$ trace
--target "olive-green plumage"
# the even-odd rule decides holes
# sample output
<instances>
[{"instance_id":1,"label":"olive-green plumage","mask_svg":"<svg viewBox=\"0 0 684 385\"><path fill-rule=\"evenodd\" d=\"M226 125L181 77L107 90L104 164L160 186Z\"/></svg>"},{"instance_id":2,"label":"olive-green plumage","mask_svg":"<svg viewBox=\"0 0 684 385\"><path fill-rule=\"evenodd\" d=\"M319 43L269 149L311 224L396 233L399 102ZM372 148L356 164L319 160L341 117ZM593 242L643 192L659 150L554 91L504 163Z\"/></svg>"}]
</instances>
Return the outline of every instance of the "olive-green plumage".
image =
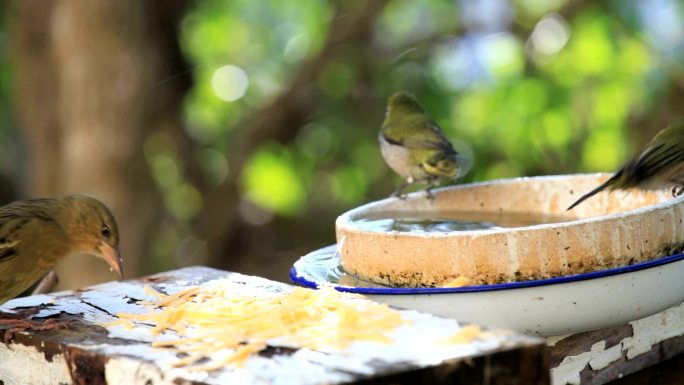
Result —
<instances>
[{"instance_id":1,"label":"olive-green plumage","mask_svg":"<svg viewBox=\"0 0 684 385\"><path fill-rule=\"evenodd\" d=\"M392 195L396 196L406 187L415 182L429 185L427 191L429 196L431 187L449 181L455 181L463 172L465 159L456 152L439 127L430 117L412 94L397 92L390 97L388 104L385 118L380 130L379 139L382 154L389 167L406 180Z\"/></svg>"},{"instance_id":2,"label":"olive-green plumage","mask_svg":"<svg viewBox=\"0 0 684 385\"><path fill-rule=\"evenodd\" d=\"M593 190L582 196L566 210L570 210L588 198L605 189L612 190L636 187L647 188L661 188L674 185L672 192L673 196L679 196L684 190L684 117L659 132L640 155L628 161L608 180Z\"/></svg>"},{"instance_id":3,"label":"olive-green plumage","mask_svg":"<svg viewBox=\"0 0 684 385\"><path fill-rule=\"evenodd\" d=\"M101 257L121 276L122 262L119 252L119 236L117 224L109 209L100 201L92 197L84 195L70 195L57 198L21 200L0 207L0 304L16 296L27 289L45 274L63 258L72 253L86 253Z\"/></svg>"}]
</instances>

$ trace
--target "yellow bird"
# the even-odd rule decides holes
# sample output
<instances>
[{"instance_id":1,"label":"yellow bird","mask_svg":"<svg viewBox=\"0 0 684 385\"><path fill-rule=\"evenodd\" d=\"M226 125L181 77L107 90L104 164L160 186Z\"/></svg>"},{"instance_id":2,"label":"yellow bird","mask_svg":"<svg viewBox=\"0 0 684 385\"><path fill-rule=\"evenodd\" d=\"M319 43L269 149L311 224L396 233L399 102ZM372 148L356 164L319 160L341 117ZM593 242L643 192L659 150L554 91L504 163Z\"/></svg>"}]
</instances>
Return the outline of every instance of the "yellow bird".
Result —
<instances>
[{"instance_id":1,"label":"yellow bird","mask_svg":"<svg viewBox=\"0 0 684 385\"><path fill-rule=\"evenodd\" d=\"M30 287L65 257L74 253L84 253L101 257L121 278L122 274L122 260L119 250L119 234L116 222L111 212L101 201L86 195L69 195L56 198L22 200L0 207L0 304L18 295Z\"/></svg>"},{"instance_id":2,"label":"yellow bird","mask_svg":"<svg viewBox=\"0 0 684 385\"><path fill-rule=\"evenodd\" d=\"M406 180L391 196L399 196L402 190L412 183L421 183L429 185L426 190L428 197L432 197L430 189L439 184L449 181L454 181L464 172L466 159L456 152L451 143L447 140L439 126L429 116L413 95L403 92L397 92L389 98L385 119L382 124L379 136L379 141L382 155L388 165L398 174Z\"/></svg>"},{"instance_id":3,"label":"yellow bird","mask_svg":"<svg viewBox=\"0 0 684 385\"><path fill-rule=\"evenodd\" d=\"M605 182L581 197L566 209L570 210L588 198L607 188L608 190L625 189L634 187L649 188L659 188L672 186L672 196L678 196L684 192L684 117L665 128L656 135L641 154L625 163L614 175Z\"/></svg>"}]
</instances>

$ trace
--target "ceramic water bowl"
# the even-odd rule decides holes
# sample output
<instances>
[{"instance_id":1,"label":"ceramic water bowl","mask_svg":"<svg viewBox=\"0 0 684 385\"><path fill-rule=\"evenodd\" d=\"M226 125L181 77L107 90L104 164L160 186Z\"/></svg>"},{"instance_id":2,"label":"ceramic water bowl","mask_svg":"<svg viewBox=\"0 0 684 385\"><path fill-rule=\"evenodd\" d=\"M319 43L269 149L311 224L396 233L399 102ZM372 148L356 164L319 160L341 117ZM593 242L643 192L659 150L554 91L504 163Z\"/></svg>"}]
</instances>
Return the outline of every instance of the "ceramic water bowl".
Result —
<instances>
[{"instance_id":1,"label":"ceramic water bowl","mask_svg":"<svg viewBox=\"0 0 684 385\"><path fill-rule=\"evenodd\" d=\"M568 334L616 325L657 313L684 301L684 254L680 253L684 239L684 196L673 198L669 190L601 192L567 213L565 209L579 197L607 179L605 173L509 179L449 187L434 191L435 199L430 200L421 192L408 195L405 199L390 198L359 207L340 216L336 222L337 244L302 257L291 269L291 280L305 286L331 285L339 290L364 294L374 299L397 307L415 309L460 320L513 329L525 333L546 336ZM393 224L394 219L417 214L429 217L446 217L467 213L489 218L523 215L548 223L493 227L482 230L448 231L436 226L434 231L403 231L400 225L379 229L366 226L369 218L390 218L383 221ZM443 287L459 279L467 281L466 287Z\"/></svg>"},{"instance_id":2,"label":"ceramic water bowl","mask_svg":"<svg viewBox=\"0 0 684 385\"><path fill-rule=\"evenodd\" d=\"M652 260L681 251L684 241L684 196L673 198L669 190L629 190L598 193L569 212L565 209L579 197L607 179L606 174L580 174L509 179L453 186L434 191L434 200L427 199L424 192L409 194L405 199L391 198L363 205L340 216L336 222L337 243L342 265L346 272L389 286L408 287L441 287L463 276L472 286L545 279L615 268ZM364 226L365 219L386 215L392 217L411 216L417 214L438 217L453 215L454 211L488 217L524 215L539 218L548 217L559 223L547 223L518 227L498 227L481 230L453 231L414 231L378 230Z\"/></svg>"}]
</instances>

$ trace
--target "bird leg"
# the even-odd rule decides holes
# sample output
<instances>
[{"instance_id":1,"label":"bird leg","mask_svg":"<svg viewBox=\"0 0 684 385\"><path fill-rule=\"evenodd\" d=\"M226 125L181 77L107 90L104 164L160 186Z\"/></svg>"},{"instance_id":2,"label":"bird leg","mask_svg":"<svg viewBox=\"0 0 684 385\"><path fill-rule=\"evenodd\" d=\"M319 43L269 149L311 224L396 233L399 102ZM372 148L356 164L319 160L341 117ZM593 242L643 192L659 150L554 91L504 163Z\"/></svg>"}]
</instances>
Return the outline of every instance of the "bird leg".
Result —
<instances>
[{"instance_id":1,"label":"bird leg","mask_svg":"<svg viewBox=\"0 0 684 385\"><path fill-rule=\"evenodd\" d=\"M401 194L401 190L402 191L411 184L413 183L413 178L409 178L399 186L390 196L393 197L397 197L400 199L406 199L406 196L403 194Z\"/></svg>"},{"instance_id":2,"label":"bird leg","mask_svg":"<svg viewBox=\"0 0 684 385\"><path fill-rule=\"evenodd\" d=\"M6 318L0 318L0 326L10 326L10 328L6 329L4 333L3 342L7 346L12 339L15 333L22 332L28 330L40 331L66 329L69 323L55 319L48 319L44 322L27 320L28 319Z\"/></svg>"},{"instance_id":3,"label":"bird leg","mask_svg":"<svg viewBox=\"0 0 684 385\"><path fill-rule=\"evenodd\" d=\"M432 203L435 199L435 195L434 195L431 190L435 187L431 185L425 189L427 199Z\"/></svg>"},{"instance_id":4,"label":"bird leg","mask_svg":"<svg viewBox=\"0 0 684 385\"><path fill-rule=\"evenodd\" d=\"M59 279L56 273L52 269L43 277L39 283L35 288L31 294L32 295L43 294L51 292L54 288L59 282Z\"/></svg>"}]
</instances>

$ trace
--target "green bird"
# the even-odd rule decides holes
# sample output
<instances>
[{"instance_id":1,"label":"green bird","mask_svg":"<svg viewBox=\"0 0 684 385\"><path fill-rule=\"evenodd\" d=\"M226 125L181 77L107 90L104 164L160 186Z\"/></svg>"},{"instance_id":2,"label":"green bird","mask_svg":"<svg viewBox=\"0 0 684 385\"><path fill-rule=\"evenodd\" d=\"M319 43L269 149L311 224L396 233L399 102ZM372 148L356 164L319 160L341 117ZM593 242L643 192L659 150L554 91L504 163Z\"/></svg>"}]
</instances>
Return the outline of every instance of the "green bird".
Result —
<instances>
[{"instance_id":1,"label":"green bird","mask_svg":"<svg viewBox=\"0 0 684 385\"><path fill-rule=\"evenodd\" d=\"M56 198L22 200L0 207L0 304L24 292L65 257L74 253L84 253L101 257L121 278L122 274L122 259L119 250L119 234L116 222L111 212L101 201L86 195L69 195Z\"/></svg>"},{"instance_id":2,"label":"green bird","mask_svg":"<svg viewBox=\"0 0 684 385\"><path fill-rule=\"evenodd\" d=\"M427 113L412 94L404 92L397 92L389 98L386 114L379 133L379 141L382 155L389 167L406 180L391 196L401 196L401 191L413 183L427 184L426 192L429 198L433 197L430 191L433 187L448 181L454 181L463 173L466 159L456 152L440 128Z\"/></svg>"},{"instance_id":3,"label":"green bird","mask_svg":"<svg viewBox=\"0 0 684 385\"><path fill-rule=\"evenodd\" d=\"M611 190L639 187L647 189L656 189L673 185L672 190L672 196L680 196L684 191L684 117L659 132L651 141L647 147L641 154L625 163L612 177L602 184L581 197L566 209L570 210L590 197L605 189Z\"/></svg>"}]
</instances>

